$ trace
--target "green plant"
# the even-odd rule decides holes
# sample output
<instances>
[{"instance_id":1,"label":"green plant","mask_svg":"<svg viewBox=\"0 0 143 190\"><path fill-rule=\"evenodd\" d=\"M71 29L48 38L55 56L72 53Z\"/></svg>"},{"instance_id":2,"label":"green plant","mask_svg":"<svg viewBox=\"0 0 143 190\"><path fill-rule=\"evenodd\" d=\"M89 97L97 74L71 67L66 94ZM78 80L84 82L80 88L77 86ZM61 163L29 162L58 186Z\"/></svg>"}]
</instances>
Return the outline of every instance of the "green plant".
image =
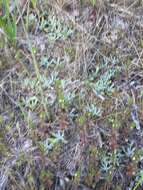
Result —
<instances>
[{"instance_id":1,"label":"green plant","mask_svg":"<svg viewBox=\"0 0 143 190\"><path fill-rule=\"evenodd\" d=\"M75 92L74 91L72 92L64 92L65 100L67 103L68 104L70 105L73 101L75 97Z\"/></svg>"},{"instance_id":2,"label":"green plant","mask_svg":"<svg viewBox=\"0 0 143 190\"><path fill-rule=\"evenodd\" d=\"M128 143L127 146L126 146L122 148L124 154L128 157L132 158L134 156L136 149L134 142L130 142L132 143Z\"/></svg>"},{"instance_id":3,"label":"green plant","mask_svg":"<svg viewBox=\"0 0 143 190\"><path fill-rule=\"evenodd\" d=\"M52 88L50 87L54 86L55 81L58 80L58 72L54 71L56 72L53 71L49 77L45 77L44 75L42 76L40 76L40 81L44 90L46 88Z\"/></svg>"},{"instance_id":4,"label":"green plant","mask_svg":"<svg viewBox=\"0 0 143 190\"><path fill-rule=\"evenodd\" d=\"M110 157L106 155L105 154L101 160L100 169L100 170L102 173L106 173L107 174L110 170L112 167L112 165Z\"/></svg>"},{"instance_id":5,"label":"green plant","mask_svg":"<svg viewBox=\"0 0 143 190\"><path fill-rule=\"evenodd\" d=\"M31 0L33 7L36 8L37 2L37 0Z\"/></svg>"},{"instance_id":6,"label":"green plant","mask_svg":"<svg viewBox=\"0 0 143 190\"><path fill-rule=\"evenodd\" d=\"M137 190L139 187L143 185L143 170L141 170L138 174L137 178L137 182L134 188L133 189L133 190Z\"/></svg>"},{"instance_id":7,"label":"green plant","mask_svg":"<svg viewBox=\"0 0 143 190\"><path fill-rule=\"evenodd\" d=\"M116 76L115 75L117 70L115 69L111 69L107 67L107 71L105 71L105 72L101 74L102 70L100 67L97 67L95 71L96 72L91 73L88 79L86 80L85 81L85 85L91 89L96 96L101 98L102 100L106 99L103 97L106 95L110 95L114 92L115 88L113 81L112 83L112 78Z\"/></svg>"},{"instance_id":8,"label":"green plant","mask_svg":"<svg viewBox=\"0 0 143 190\"><path fill-rule=\"evenodd\" d=\"M45 20L43 17L41 24L40 29L44 31L48 34L48 39L53 42L55 42L57 40L64 40L71 36L73 33L73 29L70 27L69 27L62 22L57 18L54 16L50 16L49 15L48 20Z\"/></svg>"},{"instance_id":9,"label":"green plant","mask_svg":"<svg viewBox=\"0 0 143 190\"><path fill-rule=\"evenodd\" d=\"M134 159L138 161L139 161L143 160L143 148L138 149L140 148L136 149L134 156Z\"/></svg>"},{"instance_id":10,"label":"green plant","mask_svg":"<svg viewBox=\"0 0 143 190\"><path fill-rule=\"evenodd\" d=\"M26 100L23 99L24 102L23 102L25 106L29 108L33 111L37 106L39 102L38 98L35 96L30 97L28 98L27 96Z\"/></svg>"},{"instance_id":11,"label":"green plant","mask_svg":"<svg viewBox=\"0 0 143 190\"><path fill-rule=\"evenodd\" d=\"M100 158L101 159L100 168L101 173L104 175L105 172L106 174L110 172L111 173L117 169L121 168L122 164L122 159L124 155L123 154L121 149L117 149L112 152L104 153L106 152L101 153Z\"/></svg>"},{"instance_id":12,"label":"green plant","mask_svg":"<svg viewBox=\"0 0 143 190\"><path fill-rule=\"evenodd\" d=\"M63 81L61 80L56 80L55 83L55 87L57 98L58 103L60 108L65 109L67 105L66 104L65 95L64 97L64 92Z\"/></svg>"},{"instance_id":13,"label":"green plant","mask_svg":"<svg viewBox=\"0 0 143 190\"><path fill-rule=\"evenodd\" d=\"M32 25L36 23L37 21L37 20L36 16L32 13L31 14L30 13L28 18L29 20L29 24Z\"/></svg>"},{"instance_id":14,"label":"green plant","mask_svg":"<svg viewBox=\"0 0 143 190\"><path fill-rule=\"evenodd\" d=\"M96 1L98 0L90 0L90 1L93 7L94 6L96 5Z\"/></svg>"},{"instance_id":15,"label":"green plant","mask_svg":"<svg viewBox=\"0 0 143 190\"><path fill-rule=\"evenodd\" d=\"M49 89L53 86L56 80L58 80L58 74L55 70L55 72L53 71L49 77L47 77L44 75L40 75L39 78L35 77L36 78L28 78L28 77L24 79L23 86L25 89L32 90L38 94L40 90L39 87L39 83L41 83L42 89L48 88Z\"/></svg>"},{"instance_id":16,"label":"green plant","mask_svg":"<svg viewBox=\"0 0 143 190\"><path fill-rule=\"evenodd\" d=\"M93 104L91 104L87 106L86 109L89 114L94 117L97 116L101 116L101 112L102 113L100 108L99 108L95 105Z\"/></svg>"},{"instance_id":17,"label":"green plant","mask_svg":"<svg viewBox=\"0 0 143 190\"><path fill-rule=\"evenodd\" d=\"M52 137L51 138L47 138L45 141L40 143L41 147L42 146L44 150L44 152L49 152L50 151L55 147L57 147L55 146L60 144L58 143L67 143L67 142L64 137L64 133L61 131L57 131L57 133L52 133Z\"/></svg>"},{"instance_id":18,"label":"green plant","mask_svg":"<svg viewBox=\"0 0 143 190\"><path fill-rule=\"evenodd\" d=\"M98 93L96 94L100 94L102 95L112 93L114 90L114 83L113 85L111 79L115 74L115 70L113 69L111 69L107 71L102 75L101 75L100 79L95 83L94 88L94 92Z\"/></svg>"},{"instance_id":19,"label":"green plant","mask_svg":"<svg viewBox=\"0 0 143 190\"><path fill-rule=\"evenodd\" d=\"M22 83L23 83L23 88L30 90L32 90L37 89L38 85L38 80L35 78L32 79L27 77L27 79L26 77Z\"/></svg>"},{"instance_id":20,"label":"green plant","mask_svg":"<svg viewBox=\"0 0 143 190\"><path fill-rule=\"evenodd\" d=\"M10 41L15 43L16 41L17 26L16 23L16 9L14 14L13 16L10 12L9 2L10 4L9 0L5 0L0 3L2 4L4 11L4 15L2 16L0 16L0 28L2 28L2 29L6 35L7 39L10 40ZM12 3L16 4L16 1L14 0L14 2Z\"/></svg>"},{"instance_id":21,"label":"green plant","mask_svg":"<svg viewBox=\"0 0 143 190\"><path fill-rule=\"evenodd\" d=\"M109 156L111 160L112 164L112 168L115 169L121 167L122 163L122 159L124 155L123 154L121 150L122 149L119 149L115 150L111 153L109 153Z\"/></svg>"},{"instance_id":22,"label":"green plant","mask_svg":"<svg viewBox=\"0 0 143 190\"><path fill-rule=\"evenodd\" d=\"M108 120L112 127L112 128L117 129L121 127L121 125L120 121L117 116L117 115L116 113L114 117L114 115L109 117Z\"/></svg>"},{"instance_id":23,"label":"green plant","mask_svg":"<svg viewBox=\"0 0 143 190\"><path fill-rule=\"evenodd\" d=\"M63 64L63 60L62 62L59 57L57 59L49 57L44 56L41 58L40 65L46 67L47 69L50 68L55 68L55 67Z\"/></svg>"}]
</instances>

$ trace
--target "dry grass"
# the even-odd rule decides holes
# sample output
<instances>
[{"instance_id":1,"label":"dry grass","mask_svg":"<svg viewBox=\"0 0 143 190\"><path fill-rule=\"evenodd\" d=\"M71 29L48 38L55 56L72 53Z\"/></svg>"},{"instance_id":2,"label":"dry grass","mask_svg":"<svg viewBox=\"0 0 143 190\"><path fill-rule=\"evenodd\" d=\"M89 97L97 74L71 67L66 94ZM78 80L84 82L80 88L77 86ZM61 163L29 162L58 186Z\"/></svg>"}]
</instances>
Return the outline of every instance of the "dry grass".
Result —
<instances>
[{"instance_id":1,"label":"dry grass","mask_svg":"<svg viewBox=\"0 0 143 190\"><path fill-rule=\"evenodd\" d=\"M0 29L0 34L3 38L0 54L0 165L0 190L7 190L72 190L89 190L93 189L97 190L131 190L142 189L143 153L143 142L142 138L143 132L143 116L142 112L143 106L143 28L143 2L139 0L133 1L126 0L114 1L105 1L97 0L94 8L91 1L65 0L61 1L44 1L40 0L34 8L29 0L22 8L22 13L17 7L17 36L15 46L8 40L4 29Z\"/></svg>"}]
</instances>

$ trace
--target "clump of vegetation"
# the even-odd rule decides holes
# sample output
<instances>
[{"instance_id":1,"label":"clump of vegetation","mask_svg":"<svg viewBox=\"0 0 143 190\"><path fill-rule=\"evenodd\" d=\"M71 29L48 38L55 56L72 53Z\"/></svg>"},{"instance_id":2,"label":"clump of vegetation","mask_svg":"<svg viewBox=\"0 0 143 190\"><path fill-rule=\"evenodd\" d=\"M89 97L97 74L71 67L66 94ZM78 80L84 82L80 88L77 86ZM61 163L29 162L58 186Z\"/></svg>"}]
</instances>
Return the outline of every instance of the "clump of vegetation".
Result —
<instances>
[{"instance_id":1,"label":"clump of vegetation","mask_svg":"<svg viewBox=\"0 0 143 190\"><path fill-rule=\"evenodd\" d=\"M19 0L15 1L7 0L0 2L0 122L0 190L18 190L30 189L37 190L55 190L59 189L66 190L86 189L91 190L113 189L120 190L139 190L143 188L143 131L142 127L143 123L142 109L143 105L143 96L142 85L143 81L142 64L143 55L142 50L142 21L143 5L141 1L134 2L97 0L76 1L53 1L33 0L27 1Z\"/></svg>"},{"instance_id":2,"label":"clump of vegetation","mask_svg":"<svg viewBox=\"0 0 143 190\"><path fill-rule=\"evenodd\" d=\"M72 27L68 26L61 21L53 15L48 15L50 16L46 19L45 19L42 17L43 18L41 22L40 29L46 33L47 33L48 38L51 42L55 42L57 40L65 40L69 37L74 33L74 29L73 31Z\"/></svg>"},{"instance_id":3,"label":"clump of vegetation","mask_svg":"<svg viewBox=\"0 0 143 190\"><path fill-rule=\"evenodd\" d=\"M15 42L16 40L17 27L16 22L16 11L15 9L13 13L10 12L10 10L9 1L7 0L6 1L2 1L0 4L1 10L0 21L0 25L1 31L5 37L5 39L7 39L11 41L11 42ZM14 7L16 2L15 1L14 2L13 1Z\"/></svg>"}]
</instances>

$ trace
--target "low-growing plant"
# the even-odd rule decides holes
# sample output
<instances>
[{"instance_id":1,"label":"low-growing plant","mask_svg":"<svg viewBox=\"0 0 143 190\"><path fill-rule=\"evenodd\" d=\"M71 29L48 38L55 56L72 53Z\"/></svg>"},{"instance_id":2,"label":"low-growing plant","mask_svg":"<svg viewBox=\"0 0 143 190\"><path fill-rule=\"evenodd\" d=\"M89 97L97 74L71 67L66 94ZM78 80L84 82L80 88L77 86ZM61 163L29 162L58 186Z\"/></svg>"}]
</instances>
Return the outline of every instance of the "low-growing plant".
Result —
<instances>
[{"instance_id":1,"label":"low-growing plant","mask_svg":"<svg viewBox=\"0 0 143 190\"><path fill-rule=\"evenodd\" d=\"M123 160L124 154L123 154L121 149L116 149L112 152L104 153L106 152L101 153L100 158L101 162L100 163L100 171L104 178L105 177L106 179L108 173L109 174L111 175L110 178L111 176L112 178L112 174L116 171L120 170L123 165Z\"/></svg>"},{"instance_id":2,"label":"low-growing plant","mask_svg":"<svg viewBox=\"0 0 143 190\"><path fill-rule=\"evenodd\" d=\"M106 95L110 95L114 92L115 88L115 86L113 82L112 83L112 78L115 77L116 71L116 69L110 69L110 67L107 71L106 70L103 74L101 68L99 67L97 67L95 71L95 72L92 73L86 81L85 79L85 85L91 89L96 96L101 98L102 100L106 99L103 97Z\"/></svg>"},{"instance_id":3,"label":"low-growing plant","mask_svg":"<svg viewBox=\"0 0 143 190\"><path fill-rule=\"evenodd\" d=\"M108 120L112 127L112 128L117 129L119 129L121 126L120 120L118 118L116 113L115 116L108 117L110 118Z\"/></svg>"},{"instance_id":4,"label":"low-growing plant","mask_svg":"<svg viewBox=\"0 0 143 190\"><path fill-rule=\"evenodd\" d=\"M102 113L100 107L99 109L96 105L92 104L90 106L89 104L86 108L87 112L93 117L98 116L98 117L101 116Z\"/></svg>"},{"instance_id":5,"label":"low-growing plant","mask_svg":"<svg viewBox=\"0 0 143 190\"><path fill-rule=\"evenodd\" d=\"M141 170L138 174L136 180L137 181L135 186L134 186L133 190L136 190L143 185L143 170Z\"/></svg>"},{"instance_id":6,"label":"low-growing plant","mask_svg":"<svg viewBox=\"0 0 143 190\"><path fill-rule=\"evenodd\" d=\"M90 0L90 1L92 5L92 6L96 6L96 1L98 0Z\"/></svg>"},{"instance_id":7,"label":"low-growing plant","mask_svg":"<svg viewBox=\"0 0 143 190\"><path fill-rule=\"evenodd\" d=\"M36 0L31 0L31 2L33 6L34 10L35 9L38 1Z\"/></svg>"},{"instance_id":8,"label":"low-growing plant","mask_svg":"<svg viewBox=\"0 0 143 190\"><path fill-rule=\"evenodd\" d=\"M37 106L39 101L37 97L36 96L32 96L32 97L27 98L25 104L25 106L29 108L33 111Z\"/></svg>"},{"instance_id":9,"label":"low-growing plant","mask_svg":"<svg viewBox=\"0 0 143 190\"><path fill-rule=\"evenodd\" d=\"M110 157L106 155L105 154L101 160L100 169L101 173L104 173L102 174L106 173L107 174L110 170L112 167L112 163Z\"/></svg>"},{"instance_id":10,"label":"low-growing plant","mask_svg":"<svg viewBox=\"0 0 143 190\"><path fill-rule=\"evenodd\" d=\"M29 13L28 19L30 27L32 25L36 25L34 24L38 22L37 21L36 14L35 16L32 12L30 15Z\"/></svg>"},{"instance_id":11,"label":"low-growing plant","mask_svg":"<svg viewBox=\"0 0 143 190\"><path fill-rule=\"evenodd\" d=\"M122 166L122 160L124 155L123 154L121 150L122 149L118 149L116 150L115 150L111 153L109 153L110 158L112 163L112 167L113 169L117 169Z\"/></svg>"},{"instance_id":12,"label":"low-growing plant","mask_svg":"<svg viewBox=\"0 0 143 190\"><path fill-rule=\"evenodd\" d=\"M101 75L100 79L95 83L94 88L94 92L95 90L97 94L102 94L100 95L111 93L114 91L114 83L113 85L111 79L115 74L115 70L111 70L113 69L107 71L102 75Z\"/></svg>"},{"instance_id":13,"label":"low-growing plant","mask_svg":"<svg viewBox=\"0 0 143 190\"><path fill-rule=\"evenodd\" d=\"M58 72L54 71L56 72L53 71L49 77L47 77L44 75L40 75L38 79L37 78L37 77L30 79L32 78L25 78L23 84L23 86L25 89L32 90L38 94L39 92L39 83L41 83L43 89L48 88L50 89L54 84L57 79L58 81Z\"/></svg>"},{"instance_id":14,"label":"low-growing plant","mask_svg":"<svg viewBox=\"0 0 143 190\"><path fill-rule=\"evenodd\" d=\"M133 141L129 143L126 145L126 146L122 148L124 154L128 157L132 158L135 154L136 148L134 142Z\"/></svg>"},{"instance_id":15,"label":"low-growing plant","mask_svg":"<svg viewBox=\"0 0 143 190\"><path fill-rule=\"evenodd\" d=\"M17 29L16 20L16 8L14 12L15 12L12 16L12 13L10 13L10 4L9 0L5 0L1 2L1 5L3 9L4 14L1 16L0 17L0 28L4 31L6 38L12 42L14 42L15 44L16 40ZM14 0L13 4L14 3L16 6L16 1Z\"/></svg>"},{"instance_id":16,"label":"low-growing plant","mask_svg":"<svg viewBox=\"0 0 143 190\"><path fill-rule=\"evenodd\" d=\"M64 90L63 83L65 81L60 80L56 80L55 83L55 87L57 98L58 103L60 108L64 109L68 106L67 105L64 94Z\"/></svg>"},{"instance_id":17,"label":"low-growing plant","mask_svg":"<svg viewBox=\"0 0 143 190\"><path fill-rule=\"evenodd\" d=\"M41 58L40 65L46 67L48 69L49 68L53 68L58 67L58 66L63 64L63 61L59 58L56 59L54 58L44 56Z\"/></svg>"},{"instance_id":18,"label":"low-growing plant","mask_svg":"<svg viewBox=\"0 0 143 190\"><path fill-rule=\"evenodd\" d=\"M47 20L43 18L41 22L41 24L40 29L45 32L47 33L48 37L48 38L51 42L55 42L57 40L64 40L71 36L73 34L74 30L70 27L66 25L57 18L54 16L49 16Z\"/></svg>"},{"instance_id":19,"label":"low-growing plant","mask_svg":"<svg viewBox=\"0 0 143 190\"><path fill-rule=\"evenodd\" d=\"M42 84L43 89L48 88L52 88L50 87L54 86L56 80L58 80L58 72L54 71L56 72L53 71L49 77L45 77L44 75L42 76L40 76L40 80Z\"/></svg>"},{"instance_id":20,"label":"low-growing plant","mask_svg":"<svg viewBox=\"0 0 143 190\"><path fill-rule=\"evenodd\" d=\"M52 137L51 138L47 138L44 142L40 142L40 145L44 151L44 152L48 152L47 153L52 150L57 146L55 145L59 145L59 143L67 143L67 142L64 137L64 132L62 131L57 131L57 133L52 133Z\"/></svg>"}]
</instances>

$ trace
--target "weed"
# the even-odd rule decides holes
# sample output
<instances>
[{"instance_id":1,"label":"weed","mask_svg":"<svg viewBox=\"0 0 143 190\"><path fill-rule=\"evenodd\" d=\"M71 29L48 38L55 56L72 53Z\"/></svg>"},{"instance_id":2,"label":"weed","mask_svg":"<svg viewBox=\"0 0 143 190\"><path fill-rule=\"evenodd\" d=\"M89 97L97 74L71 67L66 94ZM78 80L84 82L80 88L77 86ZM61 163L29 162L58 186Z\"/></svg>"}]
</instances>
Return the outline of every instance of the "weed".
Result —
<instances>
[{"instance_id":1,"label":"weed","mask_svg":"<svg viewBox=\"0 0 143 190\"><path fill-rule=\"evenodd\" d=\"M112 128L117 129L119 129L121 126L120 120L118 120L118 118L116 114L114 115L116 116L109 117L109 120L108 118L110 125L111 123Z\"/></svg>"},{"instance_id":2,"label":"weed","mask_svg":"<svg viewBox=\"0 0 143 190\"><path fill-rule=\"evenodd\" d=\"M99 108L93 104L87 106L87 111L90 115L94 117L96 116L100 117L98 116L101 116L101 112L102 113L100 108Z\"/></svg>"},{"instance_id":3,"label":"weed","mask_svg":"<svg viewBox=\"0 0 143 190\"><path fill-rule=\"evenodd\" d=\"M79 117L77 113L78 118L77 116L77 123L81 126L83 126L85 124L86 120L86 116L84 115L80 116Z\"/></svg>"},{"instance_id":4,"label":"weed","mask_svg":"<svg viewBox=\"0 0 143 190\"><path fill-rule=\"evenodd\" d=\"M59 142L60 141L66 143L65 139L64 138L64 133L61 131L56 132L58 133L54 133L52 134L54 139L55 139L55 142Z\"/></svg>"},{"instance_id":5,"label":"weed","mask_svg":"<svg viewBox=\"0 0 143 190\"><path fill-rule=\"evenodd\" d=\"M29 24L30 26L36 23L37 22L37 18L36 17L32 12L29 16Z\"/></svg>"},{"instance_id":6,"label":"weed","mask_svg":"<svg viewBox=\"0 0 143 190\"><path fill-rule=\"evenodd\" d=\"M54 148L58 145L60 144L58 143L67 143L67 142L64 137L64 133L61 131L57 131L57 133L53 133L51 138L47 138L44 142L40 142L40 145L44 151L44 152L48 152L47 153L52 150L54 149L52 148Z\"/></svg>"},{"instance_id":7,"label":"weed","mask_svg":"<svg viewBox=\"0 0 143 190\"><path fill-rule=\"evenodd\" d=\"M38 103L39 102L37 97L35 96L33 96L29 98L28 97L25 103L25 106L31 109L32 111L37 107Z\"/></svg>"},{"instance_id":8,"label":"weed","mask_svg":"<svg viewBox=\"0 0 143 190\"><path fill-rule=\"evenodd\" d=\"M93 92L94 92L96 96L101 97L99 98L104 99L104 95L109 95L109 96L114 92L115 88L113 81L112 83L112 78L114 78L117 71L116 69L109 69L102 74L100 74L102 70L100 69L103 67L99 67L97 66L96 70L92 74L89 78L89 79L85 81L85 84L89 87L90 87ZM98 78L99 76L99 80Z\"/></svg>"},{"instance_id":9,"label":"weed","mask_svg":"<svg viewBox=\"0 0 143 190\"><path fill-rule=\"evenodd\" d=\"M0 3L0 60L0 103L0 164L1 168L0 175L0 189L41 189L89 189L124 189L129 188L134 190L141 189L143 185L142 162L143 157L142 142L142 109L143 105L142 98L142 43L142 27L140 9L141 11L141 3L136 2L130 5L130 3L105 2L97 0L82 0L78 1L60 0L53 1L35 0L28 1L22 0L15 1L3 0ZM15 63L10 67L3 68L4 63ZM14 46L17 42L18 46Z\"/></svg>"},{"instance_id":10,"label":"weed","mask_svg":"<svg viewBox=\"0 0 143 190\"><path fill-rule=\"evenodd\" d=\"M53 149L53 145L50 143L48 139L47 138L44 142L40 143L40 145L42 148L44 152L48 152Z\"/></svg>"},{"instance_id":11,"label":"weed","mask_svg":"<svg viewBox=\"0 0 143 190\"><path fill-rule=\"evenodd\" d=\"M90 0L90 1L93 7L94 6L96 5L96 0Z\"/></svg>"},{"instance_id":12,"label":"weed","mask_svg":"<svg viewBox=\"0 0 143 190\"><path fill-rule=\"evenodd\" d=\"M36 8L37 2L37 0L31 0L33 7Z\"/></svg>"},{"instance_id":13,"label":"weed","mask_svg":"<svg viewBox=\"0 0 143 190\"><path fill-rule=\"evenodd\" d=\"M55 42L57 40L65 40L72 35L74 31L72 31L74 30L63 23L57 18L54 16L49 16L48 20L42 19L42 20L40 28L42 30L48 34L48 38L51 42Z\"/></svg>"},{"instance_id":14,"label":"weed","mask_svg":"<svg viewBox=\"0 0 143 190\"><path fill-rule=\"evenodd\" d=\"M101 161L100 167L100 171L103 173L106 173L107 174L110 170L112 166L112 164L109 156L105 155L105 157L104 155Z\"/></svg>"},{"instance_id":15,"label":"weed","mask_svg":"<svg viewBox=\"0 0 143 190\"><path fill-rule=\"evenodd\" d=\"M115 70L111 70L113 69L109 70L102 75L99 80L95 83L94 88L94 92L98 93L96 94L102 94L100 95L112 93L114 90L114 84L112 84L111 79L115 74Z\"/></svg>"},{"instance_id":16,"label":"weed","mask_svg":"<svg viewBox=\"0 0 143 190\"><path fill-rule=\"evenodd\" d=\"M137 190L138 188L139 187L143 185L143 171L141 170L138 175L137 178L137 182L134 188L133 189L133 190Z\"/></svg>"},{"instance_id":17,"label":"weed","mask_svg":"<svg viewBox=\"0 0 143 190\"><path fill-rule=\"evenodd\" d=\"M63 64L63 61L60 60L60 58L55 59L53 58L43 56L41 60L40 65L46 67L47 69L50 68L54 68L58 66Z\"/></svg>"},{"instance_id":18,"label":"weed","mask_svg":"<svg viewBox=\"0 0 143 190\"><path fill-rule=\"evenodd\" d=\"M58 72L52 72L52 74L47 78L44 76L40 76L40 80L42 84L43 89L52 87L53 86L54 86L55 81L58 80Z\"/></svg>"},{"instance_id":19,"label":"weed","mask_svg":"<svg viewBox=\"0 0 143 190\"><path fill-rule=\"evenodd\" d=\"M0 29L1 27L6 35L6 38L12 42L14 42L15 44L16 40L17 29L16 20L16 15L13 15L10 13L9 0L4 0L6 1L2 1L2 5L4 10L4 15L2 16L0 16ZM14 4L16 4L16 1L14 1Z\"/></svg>"},{"instance_id":20,"label":"weed","mask_svg":"<svg viewBox=\"0 0 143 190\"><path fill-rule=\"evenodd\" d=\"M134 156L134 159L138 161L142 161L143 159L143 149L141 147L140 149L136 149Z\"/></svg>"},{"instance_id":21,"label":"weed","mask_svg":"<svg viewBox=\"0 0 143 190\"><path fill-rule=\"evenodd\" d=\"M122 148L123 151L126 156L132 158L134 156L136 148L134 143L132 140L132 142L127 144L127 146Z\"/></svg>"},{"instance_id":22,"label":"weed","mask_svg":"<svg viewBox=\"0 0 143 190\"><path fill-rule=\"evenodd\" d=\"M49 188L51 188L52 183L51 179L52 181L54 177L53 173L48 170L49 171L46 171L43 169L40 174L40 180L42 181L41 188L39 189L44 189L44 185L45 185Z\"/></svg>"},{"instance_id":23,"label":"weed","mask_svg":"<svg viewBox=\"0 0 143 190\"><path fill-rule=\"evenodd\" d=\"M60 107L60 108L65 109L67 106L64 94L63 83L65 81L60 80L56 80L55 82L55 86L57 97L58 103Z\"/></svg>"},{"instance_id":24,"label":"weed","mask_svg":"<svg viewBox=\"0 0 143 190\"><path fill-rule=\"evenodd\" d=\"M75 174L74 177L74 182L75 184L79 184L80 182L81 177L81 173L80 169L78 169Z\"/></svg>"}]
</instances>

